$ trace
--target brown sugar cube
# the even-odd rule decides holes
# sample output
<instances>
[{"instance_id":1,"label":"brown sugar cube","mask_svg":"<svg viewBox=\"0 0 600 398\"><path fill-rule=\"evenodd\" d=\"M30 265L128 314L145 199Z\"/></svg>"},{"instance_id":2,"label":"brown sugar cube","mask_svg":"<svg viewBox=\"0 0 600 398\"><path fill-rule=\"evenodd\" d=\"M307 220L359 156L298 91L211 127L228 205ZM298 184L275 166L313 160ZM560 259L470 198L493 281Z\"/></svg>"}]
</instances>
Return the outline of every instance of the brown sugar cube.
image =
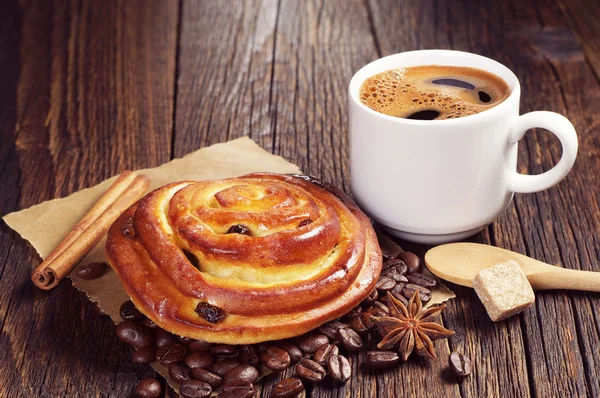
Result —
<instances>
[{"instance_id":1,"label":"brown sugar cube","mask_svg":"<svg viewBox=\"0 0 600 398\"><path fill-rule=\"evenodd\" d=\"M496 322L507 318L521 312L531 306L535 300L534 292L530 284L518 263L514 260L510 260L479 272L473 280L473 285L476 292L492 321Z\"/></svg>"}]
</instances>

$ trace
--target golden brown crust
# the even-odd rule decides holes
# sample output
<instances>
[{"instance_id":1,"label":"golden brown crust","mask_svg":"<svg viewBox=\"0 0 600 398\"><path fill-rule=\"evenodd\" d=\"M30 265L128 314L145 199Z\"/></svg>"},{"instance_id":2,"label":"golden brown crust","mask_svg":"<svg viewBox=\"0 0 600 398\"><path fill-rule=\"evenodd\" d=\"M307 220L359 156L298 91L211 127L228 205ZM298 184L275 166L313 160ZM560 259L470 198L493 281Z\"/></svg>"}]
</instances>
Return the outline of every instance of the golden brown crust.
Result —
<instances>
[{"instance_id":1,"label":"golden brown crust","mask_svg":"<svg viewBox=\"0 0 600 398\"><path fill-rule=\"evenodd\" d=\"M161 327L175 334L219 343L244 344L291 337L302 334L346 313L362 301L373 288L381 270L381 254L374 231L368 219L346 195L338 191L333 194L322 188L322 184L305 177L257 173L225 180L174 183L154 190L122 214L109 230L106 248L109 262L121 279L125 289L139 310ZM210 323L194 311L201 301L220 308L226 315L222 322ZM251 236L227 232L230 226L242 223L250 229ZM199 262L199 269L193 266L183 250L193 254ZM313 222L300 226L307 219Z\"/></svg>"}]
</instances>

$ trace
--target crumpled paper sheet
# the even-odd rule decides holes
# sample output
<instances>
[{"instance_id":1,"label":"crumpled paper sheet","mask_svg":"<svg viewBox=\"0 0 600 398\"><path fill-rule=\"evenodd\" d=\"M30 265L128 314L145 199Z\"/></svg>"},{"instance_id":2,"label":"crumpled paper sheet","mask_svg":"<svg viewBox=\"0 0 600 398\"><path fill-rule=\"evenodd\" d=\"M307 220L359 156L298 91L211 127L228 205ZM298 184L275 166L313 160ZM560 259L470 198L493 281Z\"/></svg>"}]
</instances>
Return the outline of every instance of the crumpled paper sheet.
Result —
<instances>
[{"instance_id":1,"label":"crumpled paper sheet","mask_svg":"<svg viewBox=\"0 0 600 398\"><path fill-rule=\"evenodd\" d=\"M150 190L175 181L220 179L238 176L254 172L272 172L284 174L302 174L301 170L295 165L278 156L268 153L249 138L245 137L223 143L217 144L197 150L179 159L175 159L156 168L137 170L138 173L148 175L151 180ZM23 210L6 215L3 220L33 246L42 258L46 258L117 177L113 177L95 186L81 190L65 198L50 200ZM75 287L84 292L91 301L97 302L100 309L110 316L114 323L121 322L119 311L121 304L129 298L124 290L116 273L109 269L103 276L94 280L84 280L76 277L74 271L69 275ZM99 261L107 261L104 250L105 238L82 260L81 264ZM443 285L434 292L430 303L440 303L456 296ZM178 390L178 384L169 377L167 368L155 361L152 366L164 377L174 389Z\"/></svg>"}]
</instances>

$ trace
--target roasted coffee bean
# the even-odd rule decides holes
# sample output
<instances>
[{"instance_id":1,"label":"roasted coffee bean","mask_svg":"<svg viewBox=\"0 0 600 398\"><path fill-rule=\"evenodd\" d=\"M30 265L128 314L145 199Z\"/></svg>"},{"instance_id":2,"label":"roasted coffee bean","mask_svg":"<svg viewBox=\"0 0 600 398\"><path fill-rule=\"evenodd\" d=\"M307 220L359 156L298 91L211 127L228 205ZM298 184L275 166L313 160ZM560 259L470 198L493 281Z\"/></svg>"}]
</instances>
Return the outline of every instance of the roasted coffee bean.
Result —
<instances>
[{"instance_id":1,"label":"roasted coffee bean","mask_svg":"<svg viewBox=\"0 0 600 398\"><path fill-rule=\"evenodd\" d=\"M299 224L299 228L303 227L312 223L314 221L310 219L306 219L302 221Z\"/></svg>"},{"instance_id":2,"label":"roasted coffee bean","mask_svg":"<svg viewBox=\"0 0 600 398\"><path fill-rule=\"evenodd\" d=\"M342 345L346 350L351 351L356 351L360 349L363 345L363 341L361 337L357 333L357 332L349 328L345 328L338 330L338 337Z\"/></svg>"},{"instance_id":3,"label":"roasted coffee bean","mask_svg":"<svg viewBox=\"0 0 600 398\"><path fill-rule=\"evenodd\" d=\"M259 354L265 351L272 343L273 342L263 342L261 343L255 344L255 346L257 349L259 353Z\"/></svg>"},{"instance_id":4,"label":"roasted coffee bean","mask_svg":"<svg viewBox=\"0 0 600 398\"><path fill-rule=\"evenodd\" d=\"M471 374L472 368L471 362L469 358L458 352L452 352L449 357L449 364L454 374L460 377L465 377Z\"/></svg>"},{"instance_id":5,"label":"roasted coffee bean","mask_svg":"<svg viewBox=\"0 0 600 398\"><path fill-rule=\"evenodd\" d=\"M168 367L169 376L174 380L179 383L181 383L190 379L191 371L189 367L182 362L173 362Z\"/></svg>"},{"instance_id":6,"label":"roasted coffee bean","mask_svg":"<svg viewBox=\"0 0 600 398\"><path fill-rule=\"evenodd\" d=\"M251 365L257 367L260 362L259 354L257 348L252 345L242 345L239 349L239 359L242 363Z\"/></svg>"},{"instance_id":7,"label":"roasted coffee bean","mask_svg":"<svg viewBox=\"0 0 600 398\"><path fill-rule=\"evenodd\" d=\"M259 379L260 375L258 370L253 366L245 364L242 364L230 370L224 375L223 380L223 384L230 384L241 380L245 381L249 381L251 383L255 383Z\"/></svg>"},{"instance_id":8,"label":"roasted coffee bean","mask_svg":"<svg viewBox=\"0 0 600 398\"><path fill-rule=\"evenodd\" d=\"M374 307L368 311L371 315L375 317L379 317L388 316L389 314L378 308Z\"/></svg>"},{"instance_id":9,"label":"roasted coffee bean","mask_svg":"<svg viewBox=\"0 0 600 398\"><path fill-rule=\"evenodd\" d=\"M373 315L371 312L365 312L360 315L363 323L369 330L371 330L375 329L375 324L374 324L372 319Z\"/></svg>"},{"instance_id":10,"label":"roasted coffee bean","mask_svg":"<svg viewBox=\"0 0 600 398\"><path fill-rule=\"evenodd\" d=\"M350 326L354 331L361 335L365 335L375 327L371 319L372 313L368 311L358 314L352 318Z\"/></svg>"},{"instance_id":11,"label":"roasted coffee bean","mask_svg":"<svg viewBox=\"0 0 600 398\"><path fill-rule=\"evenodd\" d=\"M225 311L218 307L205 302L199 302L196 308L195 312L207 321L214 324L221 322L225 318L226 314Z\"/></svg>"},{"instance_id":12,"label":"roasted coffee bean","mask_svg":"<svg viewBox=\"0 0 600 398\"><path fill-rule=\"evenodd\" d=\"M123 320L140 321L144 319L145 317L135 306L130 300L123 302L120 308L120 315Z\"/></svg>"},{"instance_id":13,"label":"roasted coffee bean","mask_svg":"<svg viewBox=\"0 0 600 398\"><path fill-rule=\"evenodd\" d=\"M333 321L326 324L322 325L319 329L320 332L326 336L331 340L337 339L336 338L338 329L344 327L349 327L349 324L343 322L337 321ZM350 317L349 313L347 316ZM361 307L356 307L359 308Z\"/></svg>"},{"instance_id":14,"label":"roasted coffee bean","mask_svg":"<svg viewBox=\"0 0 600 398\"><path fill-rule=\"evenodd\" d=\"M329 326L330 324L336 331L340 329L341 328L345 328L349 327L349 324L336 320L337 321L333 321L329 322Z\"/></svg>"},{"instance_id":15,"label":"roasted coffee bean","mask_svg":"<svg viewBox=\"0 0 600 398\"><path fill-rule=\"evenodd\" d=\"M220 386L222 382L222 378L218 375L210 371L200 368L196 368L191 370L192 378L206 382L214 389L216 389Z\"/></svg>"},{"instance_id":16,"label":"roasted coffee bean","mask_svg":"<svg viewBox=\"0 0 600 398\"><path fill-rule=\"evenodd\" d=\"M408 299L412 298L412 297L416 291L419 295L422 302L424 303L428 302L431 298L431 294L430 290L424 287L418 285L412 284L406 284L403 289L403 295Z\"/></svg>"},{"instance_id":17,"label":"roasted coffee bean","mask_svg":"<svg viewBox=\"0 0 600 398\"><path fill-rule=\"evenodd\" d=\"M404 296L403 291L405 284L399 284L396 286L400 288L398 289L395 288L391 293L394 297L400 301L406 306L408 305L408 301Z\"/></svg>"},{"instance_id":18,"label":"roasted coffee bean","mask_svg":"<svg viewBox=\"0 0 600 398\"><path fill-rule=\"evenodd\" d=\"M274 345L270 345L264 352L260 354L260 357L264 366L273 371L276 372L282 371L289 367L291 363L291 358L287 351Z\"/></svg>"},{"instance_id":19,"label":"roasted coffee bean","mask_svg":"<svg viewBox=\"0 0 600 398\"><path fill-rule=\"evenodd\" d=\"M314 354L319 347L330 342L328 337L323 334L311 334L301 338L298 345L302 352L309 355Z\"/></svg>"},{"instance_id":20,"label":"roasted coffee bean","mask_svg":"<svg viewBox=\"0 0 600 398\"><path fill-rule=\"evenodd\" d=\"M238 357L239 353L237 346L230 345L226 344L217 344L210 349L210 353L218 357L223 358L234 358Z\"/></svg>"},{"instance_id":21,"label":"roasted coffee bean","mask_svg":"<svg viewBox=\"0 0 600 398\"><path fill-rule=\"evenodd\" d=\"M392 279L398 283L399 282L405 283L409 281L408 280L407 277L403 275L398 271L398 267L394 267L389 269L382 275Z\"/></svg>"},{"instance_id":22,"label":"roasted coffee bean","mask_svg":"<svg viewBox=\"0 0 600 398\"><path fill-rule=\"evenodd\" d=\"M350 327L356 332L362 335L364 335L368 333L369 329L365 324L362 319L365 318L360 316L365 313L363 313L356 315L352 317L350 324Z\"/></svg>"},{"instance_id":23,"label":"roasted coffee bean","mask_svg":"<svg viewBox=\"0 0 600 398\"><path fill-rule=\"evenodd\" d=\"M211 367L210 371L222 377L230 370L240 365L242 363L235 359L225 359L223 360L218 361Z\"/></svg>"},{"instance_id":24,"label":"roasted coffee bean","mask_svg":"<svg viewBox=\"0 0 600 398\"><path fill-rule=\"evenodd\" d=\"M382 265L382 273L388 269L393 267L399 265L401 261L394 257L392 257L386 258L384 255Z\"/></svg>"},{"instance_id":25,"label":"roasted coffee bean","mask_svg":"<svg viewBox=\"0 0 600 398\"><path fill-rule=\"evenodd\" d=\"M330 339L334 339L337 334L337 329L333 328L329 323L323 325L318 329L320 333L324 334L326 336Z\"/></svg>"},{"instance_id":26,"label":"roasted coffee bean","mask_svg":"<svg viewBox=\"0 0 600 398\"><path fill-rule=\"evenodd\" d=\"M396 270L399 274L405 276L408 272L408 267L405 262L399 259L391 259L383 263L383 267L382 268L383 272L381 273L384 273L392 269L396 269Z\"/></svg>"},{"instance_id":27,"label":"roasted coffee bean","mask_svg":"<svg viewBox=\"0 0 600 398\"><path fill-rule=\"evenodd\" d=\"M254 387L252 383L245 381L236 381L238 382L233 382L227 385L223 385L218 395L219 398L249 398L253 397L254 393Z\"/></svg>"},{"instance_id":28,"label":"roasted coffee bean","mask_svg":"<svg viewBox=\"0 0 600 398\"><path fill-rule=\"evenodd\" d=\"M421 270L421 262L418 256L413 253L409 252L402 252L397 258L401 260L407 265L409 274L422 271Z\"/></svg>"},{"instance_id":29,"label":"roasted coffee bean","mask_svg":"<svg viewBox=\"0 0 600 398\"><path fill-rule=\"evenodd\" d=\"M157 330L156 328L155 341L155 346L159 348L165 345L174 343L175 342L175 338L173 335L166 331L162 329L158 328Z\"/></svg>"},{"instance_id":30,"label":"roasted coffee bean","mask_svg":"<svg viewBox=\"0 0 600 398\"><path fill-rule=\"evenodd\" d=\"M157 349L156 356L156 360L162 364L166 366L174 362L183 361L186 356L186 351L184 346L178 343L173 343L161 347Z\"/></svg>"},{"instance_id":31,"label":"roasted coffee bean","mask_svg":"<svg viewBox=\"0 0 600 398\"><path fill-rule=\"evenodd\" d=\"M414 284L431 289L435 288L438 284L438 280L431 276L425 274L419 273L413 273L409 275L408 274L407 278L410 283Z\"/></svg>"},{"instance_id":32,"label":"roasted coffee bean","mask_svg":"<svg viewBox=\"0 0 600 398\"><path fill-rule=\"evenodd\" d=\"M322 365L315 361L308 358L304 358L296 365L295 369L296 373L299 377L312 383L318 383L322 381L325 377L327 373L325 369Z\"/></svg>"},{"instance_id":33,"label":"roasted coffee bean","mask_svg":"<svg viewBox=\"0 0 600 398\"><path fill-rule=\"evenodd\" d=\"M148 318L144 318L141 323L145 326L151 329L157 329L158 327L153 321Z\"/></svg>"},{"instance_id":34,"label":"roasted coffee bean","mask_svg":"<svg viewBox=\"0 0 600 398\"><path fill-rule=\"evenodd\" d=\"M116 331L117 336L123 341L136 347L147 347L153 345L154 341L153 331L137 322L129 321L124 321L117 326Z\"/></svg>"},{"instance_id":35,"label":"roasted coffee bean","mask_svg":"<svg viewBox=\"0 0 600 398\"><path fill-rule=\"evenodd\" d=\"M274 344L283 349L289 354L292 365L298 362L302 359L303 355L301 351L298 347L298 346L294 344L287 341L279 341L274 343Z\"/></svg>"},{"instance_id":36,"label":"roasted coffee bean","mask_svg":"<svg viewBox=\"0 0 600 398\"><path fill-rule=\"evenodd\" d=\"M179 392L183 397L190 398L204 398L209 397L212 393L212 387L207 383L203 381L197 380L188 380L181 383L179 388Z\"/></svg>"},{"instance_id":37,"label":"roasted coffee bean","mask_svg":"<svg viewBox=\"0 0 600 398\"><path fill-rule=\"evenodd\" d=\"M377 300L379 296L378 292L376 288L374 288L369 294L362 302L361 304L366 307L367 307L373 304Z\"/></svg>"},{"instance_id":38,"label":"roasted coffee bean","mask_svg":"<svg viewBox=\"0 0 600 398\"><path fill-rule=\"evenodd\" d=\"M395 294L393 293L402 294L403 287L407 284L405 283L397 283L395 287L389 292L393 294ZM387 299L387 297L384 297L384 299Z\"/></svg>"},{"instance_id":39,"label":"roasted coffee bean","mask_svg":"<svg viewBox=\"0 0 600 398\"><path fill-rule=\"evenodd\" d=\"M323 344L315 353L313 359L321 365L325 365L328 358L332 355L339 355L339 350L338 346L331 344ZM342 330L344 329L339 329Z\"/></svg>"},{"instance_id":40,"label":"roasted coffee bean","mask_svg":"<svg viewBox=\"0 0 600 398\"><path fill-rule=\"evenodd\" d=\"M156 351L156 347L152 346L147 346L149 347L144 347L139 349L132 353L132 363L137 364L145 364L153 362L155 359Z\"/></svg>"},{"instance_id":41,"label":"roasted coffee bean","mask_svg":"<svg viewBox=\"0 0 600 398\"><path fill-rule=\"evenodd\" d=\"M371 309L371 312L375 315L376 312L380 315L378 315L375 316L384 316L389 315L389 309L386 305L379 301L374 303ZM382 315L380 314L384 314L385 315Z\"/></svg>"},{"instance_id":42,"label":"roasted coffee bean","mask_svg":"<svg viewBox=\"0 0 600 398\"><path fill-rule=\"evenodd\" d=\"M364 311L366 307L367 308L371 306L365 304L365 308L361 307L363 306L358 306L354 308L348 313L347 313L344 318L346 322L347 321L355 315L360 313Z\"/></svg>"},{"instance_id":43,"label":"roasted coffee bean","mask_svg":"<svg viewBox=\"0 0 600 398\"><path fill-rule=\"evenodd\" d=\"M400 358L399 354L394 351L380 351L371 351L367 352L367 361L368 365L374 368L386 368L391 367L395 365L399 362Z\"/></svg>"},{"instance_id":44,"label":"roasted coffee bean","mask_svg":"<svg viewBox=\"0 0 600 398\"><path fill-rule=\"evenodd\" d=\"M249 228L246 226L242 224L237 224L230 227L227 232L228 234L232 234L233 233L246 235L251 236L251 232Z\"/></svg>"},{"instance_id":45,"label":"roasted coffee bean","mask_svg":"<svg viewBox=\"0 0 600 398\"><path fill-rule=\"evenodd\" d=\"M192 369L198 368L209 369L214 365L215 361L212 355L208 353L204 352L198 352L189 354L185 358L185 362L188 367Z\"/></svg>"},{"instance_id":46,"label":"roasted coffee bean","mask_svg":"<svg viewBox=\"0 0 600 398\"><path fill-rule=\"evenodd\" d=\"M162 388L159 381L155 379L151 378L147 378L140 381L137 385L135 389L135 395L141 398L159 398L162 393Z\"/></svg>"},{"instance_id":47,"label":"roasted coffee bean","mask_svg":"<svg viewBox=\"0 0 600 398\"><path fill-rule=\"evenodd\" d=\"M191 342L187 343L187 347L188 351L193 352L206 352L211 350L212 344L201 340L192 340Z\"/></svg>"},{"instance_id":48,"label":"roasted coffee bean","mask_svg":"<svg viewBox=\"0 0 600 398\"><path fill-rule=\"evenodd\" d=\"M182 336L176 336L177 340L183 344L186 345L195 340L193 339L188 337Z\"/></svg>"},{"instance_id":49,"label":"roasted coffee bean","mask_svg":"<svg viewBox=\"0 0 600 398\"><path fill-rule=\"evenodd\" d=\"M327 363L328 375L334 382L341 383L345 383L351 377L352 369L348 361L344 356L340 355L333 355L329 357Z\"/></svg>"},{"instance_id":50,"label":"roasted coffee bean","mask_svg":"<svg viewBox=\"0 0 600 398\"><path fill-rule=\"evenodd\" d=\"M288 378L280 381L276 383L272 391L272 398L294 398L304 391L304 387L300 379L296 378Z\"/></svg>"},{"instance_id":51,"label":"roasted coffee bean","mask_svg":"<svg viewBox=\"0 0 600 398\"><path fill-rule=\"evenodd\" d=\"M357 307L348 313L343 317L344 322L346 322L349 326L351 322L353 317L359 314L367 311L371 308L372 304L368 305L365 304L363 307L362 305ZM336 332L334 336L329 339L333 340L337 339L337 329ZM357 308L358 308L362 309L360 311L356 311Z\"/></svg>"},{"instance_id":52,"label":"roasted coffee bean","mask_svg":"<svg viewBox=\"0 0 600 398\"><path fill-rule=\"evenodd\" d=\"M96 262L85 265L79 267L76 272L76 276L82 279L87 280L91 280L96 279L103 275L107 268L107 264L104 262Z\"/></svg>"},{"instance_id":53,"label":"roasted coffee bean","mask_svg":"<svg viewBox=\"0 0 600 398\"><path fill-rule=\"evenodd\" d=\"M388 260L396 258L397 256L402 250L399 246L392 242L391 244L386 242L386 244L382 244L381 246L382 256L384 261L388 261Z\"/></svg>"},{"instance_id":54,"label":"roasted coffee bean","mask_svg":"<svg viewBox=\"0 0 600 398\"><path fill-rule=\"evenodd\" d=\"M379 294L385 296L385 292L386 292L393 289L397 282L393 279L385 276L382 277L380 277L376 284L376 288Z\"/></svg>"}]
</instances>

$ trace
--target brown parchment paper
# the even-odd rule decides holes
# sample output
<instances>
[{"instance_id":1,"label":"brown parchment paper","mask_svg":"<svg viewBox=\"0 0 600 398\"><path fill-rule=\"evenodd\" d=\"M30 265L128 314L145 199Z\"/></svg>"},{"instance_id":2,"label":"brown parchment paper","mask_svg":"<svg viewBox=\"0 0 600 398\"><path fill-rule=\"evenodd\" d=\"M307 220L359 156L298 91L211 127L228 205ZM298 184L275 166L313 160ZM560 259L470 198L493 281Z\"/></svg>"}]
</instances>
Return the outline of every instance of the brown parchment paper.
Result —
<instances>
[{"instance_id":1,"label":"brown parchment paper","mask_svg":"<svg viewBox=\"0 0 600 398\"><path fill-rule=\"evenodd\" d=\"M268 172L301 174L301 170L295 165L278 156L268 153L249 138L245 137L224 143L216 144L193 152L180 159L176 159L155 168L137 170L136 172L148 175L151 179L150 190L172 182L184 180L203 180L229 178L249 173L263 171ZM65 198L50 200L23 210L6 215L3 220L33 246L42 258L46 258L50 253L71 230L117 177L113 177L95 186L81 190ZM115 273L110 268L103 276L94 280L84 280L76 277L73 271L69 277L76 288L84 292L90 300L96 303L116 323L120 322L119 308L122 303L129 299ZM97 261L106 261L104 250L105 238L80 262L84 264ZM440 286L433 294L429 305L442 302L456 296L444 286ZM179 386L168 375L168 369L155 361L152 365L177 391ZM385 238L385 245L396 245L389 238ZM33 270L37 264L31 264Z\"/></svg>"}]
</instances>

